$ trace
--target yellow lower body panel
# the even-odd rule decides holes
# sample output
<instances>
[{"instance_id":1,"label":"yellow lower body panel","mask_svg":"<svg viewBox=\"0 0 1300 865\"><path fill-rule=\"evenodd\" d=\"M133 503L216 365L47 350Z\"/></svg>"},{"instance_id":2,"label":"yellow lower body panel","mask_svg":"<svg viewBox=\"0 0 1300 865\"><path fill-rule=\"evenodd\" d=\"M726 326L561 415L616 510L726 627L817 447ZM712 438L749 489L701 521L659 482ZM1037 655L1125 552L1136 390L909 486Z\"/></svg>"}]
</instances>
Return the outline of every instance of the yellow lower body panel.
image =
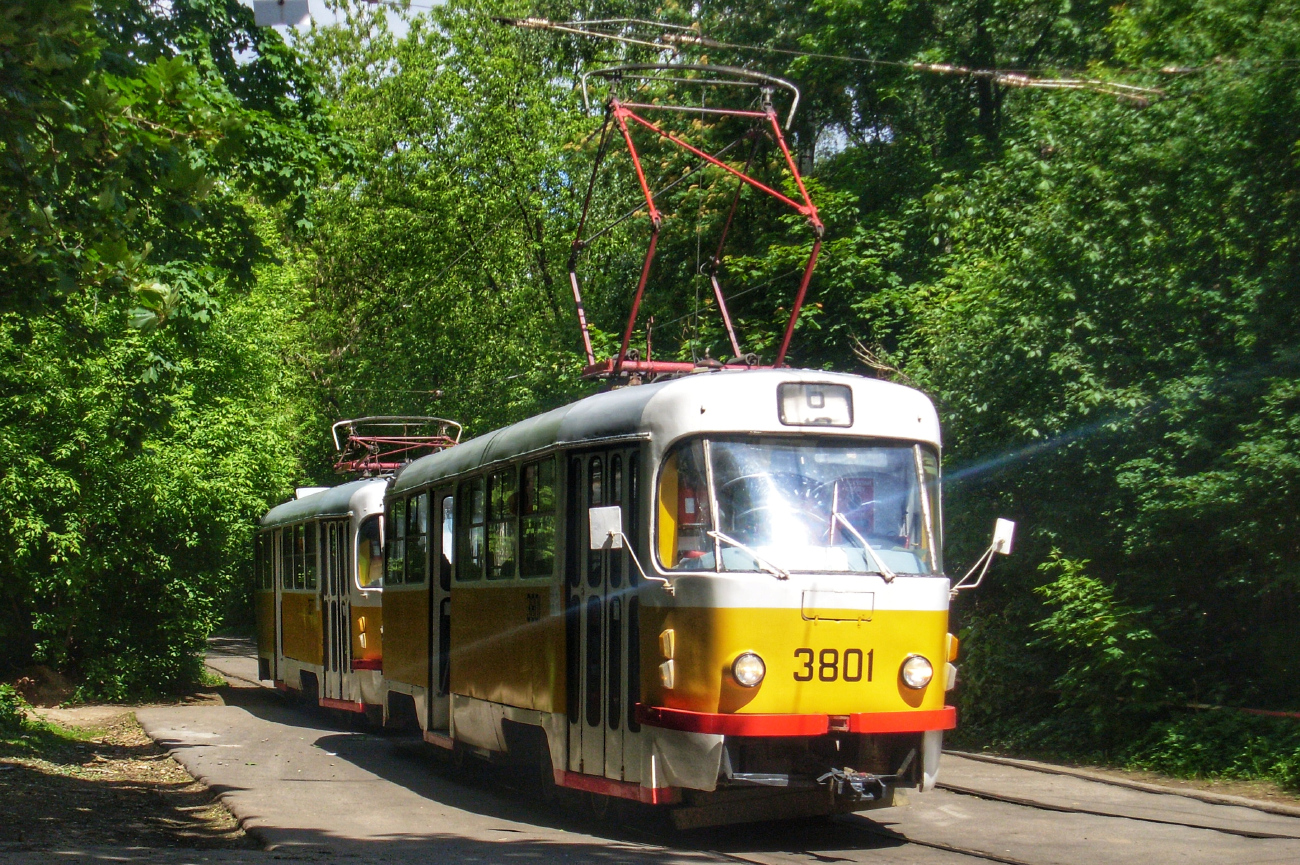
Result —
<instances>
[{"instance_id":1,"label":"yellow lower body panel","mask_svg":"<svg viewBox=\"0 0 1300 865\"><path fill-rule=\"evenodd\" d=\"M799 609L683 608L655 609L647 607L642 610L642 678L647 704L704 713L847 714L937 709L944 705L948 611L875 611L867 621L806 620ZM732 662L743 652L755 652L765 661L766 675L756 687L738 686L731 673ZM913 654L924 655L934 667L934 678L925 689L915 690L903 685L899 672L904 659ZM659 635L665 628L674 630L673 688L663 687L660 666L664 661Z\"/></svg>"},{"instance_id":2,"label":"yellow lower body panel","mask_svg":"<svg viewBox=\"0 0 1300 865\"><path fill-rule=\"evenodd\" d=\"M429 654L428 634L429 630L428 606L429 596L427 589L398 590L390 589L384 593L383 606L384 637L387 649L383 657L384 678L421 687L428 686Z\"/></svg>"},{"instance_id":3,"label":"yellow lower body panel","mask_svg":"<svg viewBox=\"0 0 1300 865\"><path fill-rule=\"evenodd\" d=\"M451 603L451 639L450 666L451 692L497 703L547 712L561 711L564 701L564 617L550 615L552 586L485 586L472 588L453 587Z\"/></svg>"},{"instance_id":4,"label":"yellow lower body panel","mask_svg":"<svg viewBox=\"0 0 1300 865\"><path fill-rule=\"evenodd\" d=\"M316 595L284 592L281 602L282 651L286 657L308 664L319 665L323 664L323 639L321 610Z\"/></svg>"}]
</instances>

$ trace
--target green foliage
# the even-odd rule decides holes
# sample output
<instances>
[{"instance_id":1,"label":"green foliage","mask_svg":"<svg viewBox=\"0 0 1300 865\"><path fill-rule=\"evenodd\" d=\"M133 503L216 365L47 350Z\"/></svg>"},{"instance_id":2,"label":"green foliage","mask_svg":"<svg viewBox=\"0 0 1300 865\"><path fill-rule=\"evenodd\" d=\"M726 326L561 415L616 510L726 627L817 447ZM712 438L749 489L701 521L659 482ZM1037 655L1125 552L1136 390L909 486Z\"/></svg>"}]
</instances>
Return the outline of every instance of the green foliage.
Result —
<instances>
[{"instance_id":1,"label":"green foliage","mask_svg":"<svg viewBox=\"0 0 1300 865\"><path fill-rule=\"evenodd\" d=\"M14 738L22 733L26 725L26 718L25 714L26 704L22 697L11 685L0 684L0 739Z\"/></svg>"},{"instance_id":2,"label":"green foliage","mask_svg":"<svg viewBox=\"0 0 1300 865\"><path fill-rule=\"evenodd\" d=\"M1259 775L1295 784L1296 745L1280 725L1225 713L1186 715L1183 702L1300 708L1293 634L1300 625L1300 213L1300 66L1300 15L1295 0L1103 3L885 3L857 0L756 4L454 2L409 14L410 32L395 36L383 8L339 0L342 22L287 44L235 0L16 2L0 13L0 442L10 460L0 472L0 659L40 657L85 677L84 695L122 697L196 681L203 638L218 622L246 616L251 522L265 505L326 466L324 429L332 418L417 411L459 418L476 434L588 393L566 269L601 119L582 110L577 74L605 64L653 59L643 48L498 27L490 13L699 21L707 34L730 43L876 59L884 65L719 47L683 50L682 59L736 64L794 78L806 98L790 137L828 229L791 357L797 366L870 371L915 384L934 396L944 420L948 561L974 558L997 514L1020 521L1019 551L954 611L963 637L962 734L978 741L1112 759L1181 773ZM660 198L665 224L643 307L658 357L730 356L701 265L712 251L732 197L732 180L710 167ZM811 237L801 217L744 192L721 274L745 350L772 356ZM649 234L637 215L579 254L579 275L599 354L616 345ZM1006 88L987 76L919 74L912 63L944 63L1141 84L1164 91L1144 108L1094 92ZM589 229L602 226L638 201L627 158L616 141L601 176ZM670 147L638 138L653 186L680 177L692 161ZM740 131L683 114L664 123L716 150ZM779 184L782 166L769 147L753 170ZM642 97L695 99L648 84Z\"/></svg>"},{"instance_id":3,"label":"green foliage","mask_svg":"<svg viewBox=\"0 0 1300 865\"><path fill-rule=\"evenodd\" d=\"M311 365L326 412L338 417L369 413L426 413L454 417L478 433L564 402L581 391L565 269L574 203L563 195L584 169L581 153L570 146L585 130L574 91L557 81L555 65L536 40L524 40L462 4L451 3L412 21L409 33L400 39L388 32L383 10L354 9L342 25L315 32L305 47L334 99L334 120L353 143L357 159L321 194L311 252Z\"/></svg>"},{"instance_id":4,"label":"green foliage","mask_svg":"<svg viewBox=\"0 0 1300 865\"><path fill-rule=\"evenodd\" d=\"M141 1L60 4L21 2L7 5L0 47L0 403L0 441L9 457L0 474L0 656L7 667L38 659L82 679L81 697L117 699L172 690L198 680L204 637L226 614L241 607L250 569L247 551L254 517L297 479L295 381L283 364L285 321L295 313L293 291L271 298L253 277L274 267L271 253L304 209L327 138L304 89L311 81L277 35L253 28L250 12L238 3L183 0L166 9ZM238 50L253 54L249 63L228 62Z\"/></svg>"},{"instance_id":5,"label":"green foliage","mask_svg":"<svg viewBox=\"0 0 1300 865\"><path fill-rule=\"evenodd\" d=\"M1191 714L1181 714L1146 729L1120 759L1130 767L1185 777L1267 779L1294 790L1300 788L1300 727L1294 719L1262 717L1228 711L1213 711Z\"/></svg>"},{"instance_id":6,"label":"green foliage","mask_svg":"<svg viewBox=\"0 0 1300 865\"><path fill-rule=\"evenodd\" d=\"M1170 696L1164 683L1168 663L1167 652L1147 625L1151 609L1134 609L1117 600L1111 587L1084 572L1087 561L1072 561L1061 556L1059 550L1052 550L1049 559L1040 566L1041 571L1056 578L1035 590L1054 612L1032 626L1043 635L1041 642L1064 656L1066 667L1052 684L1058 693L1057 708L1064 713L1084 715L1090 719L1098 736L1110 734L1122 736L1168 703Z\"/></svg>"}]
</instances>

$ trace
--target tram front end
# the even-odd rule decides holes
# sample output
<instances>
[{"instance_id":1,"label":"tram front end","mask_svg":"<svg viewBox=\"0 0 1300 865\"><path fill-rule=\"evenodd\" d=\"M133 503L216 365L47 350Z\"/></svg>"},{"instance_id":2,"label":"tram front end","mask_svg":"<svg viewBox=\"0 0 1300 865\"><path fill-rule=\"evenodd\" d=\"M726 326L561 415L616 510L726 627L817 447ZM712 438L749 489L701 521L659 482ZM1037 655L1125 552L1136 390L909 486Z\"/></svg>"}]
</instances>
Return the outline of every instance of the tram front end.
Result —
<instances>
[{"instance_id":1,"label":"tram front end","mask_svg":"<svg viewBox=\"0 0 1300 865\"><path fill-rule=\"evenodd\" d=\"M937 775L943 732L956 726L956 711L944 701L956 678L957 640L948 633L949 582L942 568L938 442L813 429L776 433L707 433L681 438L662 456L655 489L654 566L668 582L642 595L642 701L637 720L651 729L658 781L681 788L684 800L675 815L682 826L855 811L890 806L900 788L930 789ZM797 396L834 420L834 386L806 386Z\"/></svg>"}]
</instances>

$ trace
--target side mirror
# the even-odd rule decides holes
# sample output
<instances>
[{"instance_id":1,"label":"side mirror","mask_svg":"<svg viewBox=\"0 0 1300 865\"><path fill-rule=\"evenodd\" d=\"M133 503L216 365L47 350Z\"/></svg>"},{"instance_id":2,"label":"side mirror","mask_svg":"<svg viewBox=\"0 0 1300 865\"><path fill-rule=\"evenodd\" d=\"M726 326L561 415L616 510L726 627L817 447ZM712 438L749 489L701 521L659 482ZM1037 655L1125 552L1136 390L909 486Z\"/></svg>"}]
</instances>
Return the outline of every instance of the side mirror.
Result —
<instances>
[{"instance_id":1,"label":"side mirror","mask_svg":"<svg viewBox=\"0 0 1300 865\"><path fill-rule=\"evenodd\" d=\"M1011 553L1015 527L1015 522L999 517L995 524L992 542L967 573L951 587L950 596L954 599L959 591L976 588L980 585L990 566L995 554L1007 555ZM973 581L969 580L978 570L978 574Z\"/></svg>"},{"instance_id":2,"label":"side mirror","mask_svg":"<svg viewBox=\"0 0 1300 865\"><path fill-rule=\"evenodd\" d=\"M589 509L589 541L591 550L610 549L621 549L623 545L623 534L621 518L621 506L593 507Z\"/></svg>"},{"instance_id":3,"label":"side mirror","mask_svg":"<svg viewBox=\"0 0 1300 865\"><path fill-rule=\"evenodd\" d=\"M643 580L660 583L669 594L673 594L673 586L667 579L654 575L648 575L639 561L631 542L622 530L621 506L590 507L588 513L589 535L589 546L591 550L606 550L623 549L627 540L626 548Z\"/></svg>"},{"instance_id":4,"label":"side mirror","mask_svg":"<svg viewBox=\"0 0 1300 865\"><path fill-rule=\"evenodd\" d=\"M1002 518L998 518L995 525L991 550L998 554L1009 555L1012 550L1012 543L1016 524L1012 521Z\"/></svg>"}]
</instances>

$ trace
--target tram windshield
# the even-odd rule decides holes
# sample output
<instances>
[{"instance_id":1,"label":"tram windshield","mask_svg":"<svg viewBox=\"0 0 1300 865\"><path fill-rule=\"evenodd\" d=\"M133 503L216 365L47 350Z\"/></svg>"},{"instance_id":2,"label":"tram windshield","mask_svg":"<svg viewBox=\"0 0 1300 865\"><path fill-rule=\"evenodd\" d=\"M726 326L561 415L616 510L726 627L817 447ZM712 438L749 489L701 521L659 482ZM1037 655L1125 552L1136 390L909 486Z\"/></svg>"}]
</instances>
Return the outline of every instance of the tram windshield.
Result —
<instances>
[{"instance_id":1,"label":"tram windshield","mask_svg":"<svg viewBox=\"0 0 1300 865\"><path fill-rule=\"evenodd\" d=\"M659 558L665 567L676 570L938 574L942 572L939 531L939 475L937 454L927 446L913 444L765 437L723 440L696 440L677 445L664 463L659 483Z\"/></svg>"},{"instance_id":2,"label":"tram windshield","mask_svg":"<svg viewBox=\"0 0 1300 865\"><path fill-rule=\"evenodd\" d=\"M364 519L359 528L357 544L357 585L363 589L381 589L383 585L383 554L381 518L378 514Z\"/></svg>"}]
</instances>

